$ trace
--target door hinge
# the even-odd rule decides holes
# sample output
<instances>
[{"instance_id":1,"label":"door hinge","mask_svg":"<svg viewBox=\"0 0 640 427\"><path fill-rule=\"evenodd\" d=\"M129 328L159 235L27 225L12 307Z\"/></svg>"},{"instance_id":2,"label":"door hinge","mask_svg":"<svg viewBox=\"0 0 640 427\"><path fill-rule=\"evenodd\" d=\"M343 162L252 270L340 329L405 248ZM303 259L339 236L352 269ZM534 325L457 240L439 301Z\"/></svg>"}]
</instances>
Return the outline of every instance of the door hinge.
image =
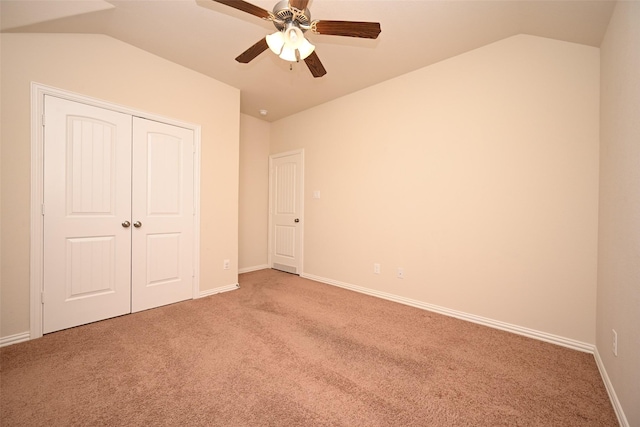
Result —
<instances>
[{"instance_id":1,"label":"door hinge","mask_svg":"<svg viewBox=\"0 0 640 427\"><path fill-rule=\"evenodd\" d=\"M44 203L42 204L41 205L41 215L44 216L45 214L45 207Z\"/></svg>"},{"instance_id":2,"label":"door hinge","mask_svg":"<svg viewBox=\"0 0 640 427\"><path fill-rule=\"evenodd\" d=\"M45 125L45 116L46 118L45 114L42 114L41 119L41 126L44 127Z\"/></svg>"},{"instance_id":3,"label":"door hinge","mask_svg":"<svg viewBox=\"0 0 640 427\"><path fill-rule=\"evenodd\" d=\"M44 304L45 302L45 294L43 290L41 293L41 304Z\"/></svg>"}]
</instances>

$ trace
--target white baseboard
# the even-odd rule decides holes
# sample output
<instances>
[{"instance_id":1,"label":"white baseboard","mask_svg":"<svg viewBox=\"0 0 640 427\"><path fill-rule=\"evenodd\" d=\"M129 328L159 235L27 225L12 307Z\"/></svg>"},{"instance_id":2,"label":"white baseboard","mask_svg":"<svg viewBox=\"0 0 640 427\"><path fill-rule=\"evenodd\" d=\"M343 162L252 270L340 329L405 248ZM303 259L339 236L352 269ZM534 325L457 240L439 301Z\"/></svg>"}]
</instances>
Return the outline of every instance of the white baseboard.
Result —
<instances>
[{"instance_id":1,"label":"white baseboard","mask_svg":"<svg viewBox=\"0 0 640 427\"><path fill-rule=\"evenodd\" d=\"M373 290L362 287L303 273L301 277L327 284L340 287L361 293L430 311L498 329L576 350L593 354L611 402L621 427L630 427L614 388L609 378L596 346L590 344L551 334L466 313L383 292Z\"/></svg>"},{"instance_id":2,"label":"white baseboard","mask_svg":"<svg viewBox=\"0 0 640 427\"><path fill-rule=\"evenodd\" d=\"M605 368L604 364L599 354L597 347L595 347L594 355L596 363L604 383L611 402L621 427L629 427L630 425L624 413L623 409L619 400L618 399L613 386Z\"/></svg>"},{"instance_id":3,"label":"white baseboard","mask_svg":"<svg viewBox=\"0 0 640 427\"><path fill-rule=\"evenodd\" d=\"M203 291L200 291L198 298L201 298L217 294L234 290L239 289L240 285L236 283L237 284L228 285L211 289Z\"/></svg>"},{"instance_id":4,"label":"white baseboard","mask_svg":"<svg viewBox=\"0 0 640 427\"><path fill-rule=\"evenodd\" d=\"M372 296L373 296L441 314L482 325L528 337L558 345L588 353L593 353L595 347L591 344L515 325L467 313L462 312L396 295L378 291L325 278L303 273L301 277L327 284L336 286Z\"/></svg>"},{"instance_id":5,"label":"white baseboard","mask_svg":"<svg viewBox=\"0 0 640 427\"><path fill-rule=\"evenodd\" d=\"M24 332L22 333L16 334L4 337L0 337L0 347L2 347L23 342L30 340L30 332Z\"/></svg>"},{"instance_id":6,"label":"white baseboard","mask_svg":"<svg viewBox=\"0 0 640 427\"><path fill-rule=\"evenodd\" d=\"M264 265L259 265L250 267L240 268L238 271L239 274L241 274L256 271L270 268L268 264L262 264Z\"/></svg>"},{"instance_id":7,"label":"white baseboard","mask_svg":"<svg viewBox=\"0 0 640 427\"><path fill-rule=\"evenodd\" d=\"M4 337L0 337L0 347L2 347L23 342L29 341L31 337L30 336L30 332L24 332L22 333L16 334ZM197 298L201 298L204 297L234 290L238 289L241 286L238 284L229 285L215 288L209 290L201 291Z\"/></svg>"}]
</instances>

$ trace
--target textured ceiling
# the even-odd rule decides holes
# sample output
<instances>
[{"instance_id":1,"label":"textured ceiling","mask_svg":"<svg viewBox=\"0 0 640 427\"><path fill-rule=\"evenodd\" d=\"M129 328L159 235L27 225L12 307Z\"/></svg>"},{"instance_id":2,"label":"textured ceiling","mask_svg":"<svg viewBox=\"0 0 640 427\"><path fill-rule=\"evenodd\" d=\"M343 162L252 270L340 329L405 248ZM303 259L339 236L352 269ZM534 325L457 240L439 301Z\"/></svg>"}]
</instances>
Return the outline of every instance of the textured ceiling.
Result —
<instances>
[{"instance_id":1,"label":"textured ceiling","mask_svg":"<svg viewBox=\"0 0 640 427\"><path fill-rule=\"evenodd\" d=\"M415 0L411 1L311 0L309 7L313 19L371 21L381 22L382 32L377 40L307 34L328 73L322 78L313 78L304 62L289 64L267 50L248 64L239 64L233 58L274 30L272 23L209 0L0 0L0 27L3 32L80 33L104 34L140 48L240 89L242 113L273 121L377 83L516 34L528 34L599 47L614 7L615 1L553 1ZM278 0L250 2L270 11ZM260 109L269 110L266 118L259 115Z\"/></svg>"}]
</instances>

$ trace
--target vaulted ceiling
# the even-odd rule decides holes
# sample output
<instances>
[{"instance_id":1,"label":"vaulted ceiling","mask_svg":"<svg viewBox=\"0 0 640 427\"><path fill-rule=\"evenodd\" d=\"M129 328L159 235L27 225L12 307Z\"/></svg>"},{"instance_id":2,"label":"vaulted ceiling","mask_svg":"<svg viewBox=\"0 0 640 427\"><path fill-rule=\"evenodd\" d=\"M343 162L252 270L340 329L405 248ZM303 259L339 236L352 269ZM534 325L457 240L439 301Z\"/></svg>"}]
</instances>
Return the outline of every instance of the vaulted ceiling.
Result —
<instances>
[{"instance_id":1,"label":"vaulted ceiling","mask_svg":"<svg viewBox=\"0 0 640 427\"><path fill-rule=\"evenodd\" d=\"M237 63L234 58L275 29L272 23L210 0L0 0L0 28L2 32L65 33L91 33L107 35L189 68L240 89L242 113L273 121L377 83L516 34L528 34L599 47L614 7L615 1L471 0L353 0L311 0L309 7L313 19L367 21L381 22L382 31L378 39L359 39L306 33L327 71L324 77L314 78L303 62L291 63L281 60L268 50L248 64ZM277 1L249 1L264 9L271 10ZM259 116L260 109L268 110L268 116Z\"/></svg>"}]
</instances>

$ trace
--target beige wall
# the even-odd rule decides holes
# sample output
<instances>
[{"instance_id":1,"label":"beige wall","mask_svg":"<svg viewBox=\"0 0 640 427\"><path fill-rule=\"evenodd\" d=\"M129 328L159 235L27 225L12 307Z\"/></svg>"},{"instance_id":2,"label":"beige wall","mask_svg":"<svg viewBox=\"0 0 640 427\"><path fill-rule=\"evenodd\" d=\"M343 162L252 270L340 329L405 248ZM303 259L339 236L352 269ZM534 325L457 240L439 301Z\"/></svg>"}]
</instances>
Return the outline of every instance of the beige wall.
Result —
<instances>
[{"instance_id":1,"label":"beige wall","mask_svg":"<svg viewBox=\"0 0 640 427\"><path fill-rule=\"evenodd\" d=\"M2 34L1 39L1 102L2 196L1 324L0 337L29 332L30 140L30 85L33 81L174 119L202 125L201 180L201 263L200 289L204 290L237 283L237 266L239 111L239 90L118 41L102 35ZM223 259L232 259L231 270L222 270Z\"/></svg>"},{"instance_id":2,"label":"beige wall","mask_svg":"<svg viewBox=\"0 0 640 427\"><path fill-rule=\"evenodd\" d=\"M239 191L239 270L248 271L266 267L268 260L267 248L268 244L268 165L270 124L266 122L241 113L240 124L240 168Z\"/></svg>"},{"instance_id":3,"label":"beige wall","mask_svg":"<svg viewBox=\"0 0 640 427\"><path fill-rule=\"evenodd\" d=\"M596 268L598 189L599 49L536 37L519 35L438 63L273 123L271 137L271 153L305 148L305 217L304 274L363 287L591 344L595 344ZM381 263L382 274L374 276L372 263ZM396 267L404 267L405 279L395 278ZM321 190L321 200L310 199L313 190ZM289 130L304 128L305 138Z\"/></svg>"},{"instance_id":4,"label":"beige wall","mask_svg":"<svg viewBox=\"0 0 640 427\"><path fill-rule=\"evenodd\" d=\"M601 47L601 125L599 243L597 319L596 323L598 352L624 411L629 425L640 426L640 200L640 2L618 2ZM612 328L618 332L618 357L614 356L612 349Z\"/></svg>"}]
</instances>

